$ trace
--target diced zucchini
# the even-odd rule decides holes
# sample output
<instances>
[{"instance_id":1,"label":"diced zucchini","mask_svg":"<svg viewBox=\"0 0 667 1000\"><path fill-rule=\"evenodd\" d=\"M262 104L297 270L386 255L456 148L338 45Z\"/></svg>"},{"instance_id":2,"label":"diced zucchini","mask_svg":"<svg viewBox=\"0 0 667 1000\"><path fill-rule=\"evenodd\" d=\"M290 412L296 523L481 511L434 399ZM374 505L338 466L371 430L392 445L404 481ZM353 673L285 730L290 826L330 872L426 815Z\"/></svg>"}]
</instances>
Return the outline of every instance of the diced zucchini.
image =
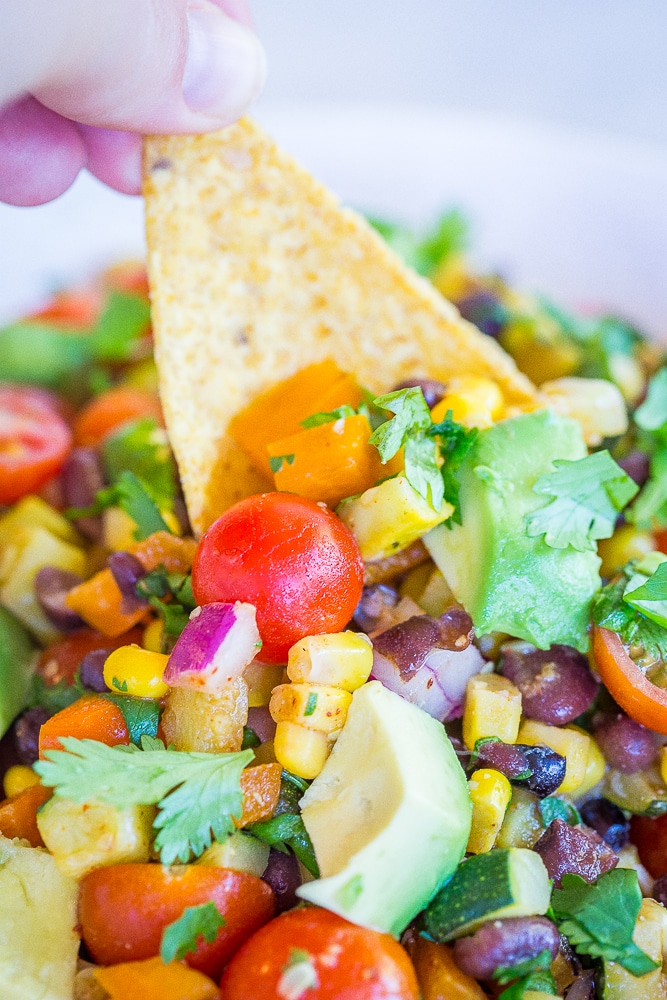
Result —
<instances>
[{"instance_id":1,"label":"diced zucchini","mask_svg":"<svg viewBox=\"0 0 667 1000\"><path fill-rule=\"evenodd\" d=\"M0 606L0 737L4 734L15 717L27 706L33 672L35 665L35 651L29 635L20 622L7 610Z\"/></svg>"},{"instance_id":2,"label":"diced zucchini","mask_svg":"<svg viewBox=\"0 0 667 1000\"><path fill-rule=\"evenodd\" d=\"M496 842L496 848L532 848L544 831L537 795L526 789L514 786L511 802L505 814L504 820Z\"/></svg>"},{"instance_id":3,"label":"diced zucchini","mask_svg":"<svg viewBox=\"0 0 667 1000\"><path fill-rule=\"evenodd\" d=\"M109 804L94 802L81 804L60 796L53 796L38 812L37 823L41 836L61 872L79 880L95 868L126 862L148 862L150 855L154 807L136 805L121 809Z\"/></svg>"},{"instance_id":4,"label":"diced zucchini","mask_svg":"<svg viewBox=\"0 0 667 1000\"><path fill-rule=\"evenodd\" d=\"M359 496L342 501L336 512L354 535L359 545L362 557L366 561L378 560L393 555L406 548L432 528L446 520L453 511L452 505L444 501L440 511L436 511L417 493L404 476L399 475L367 490Z\"/></svg>"},{"instance_id":5,"label":"diced zucchini","mask_svg":"<svg viewBox=\"0 0 667 1000\"><path fill-rule=\"evenodd\" d=\"M86 558L83 550L55 535L41 525L18 527L3 550L0 565L0 573L4 581L0 591L0 602L10 609L38 640L47 643L57 637L58 633L43 611L34 593L34 580L39 570L48 565L84 576L86 569Z\"/></svg>"},{"instance_id":6,"label":"diced zucchini","mask_svg":"<svg viewBox=\"0 0 667 1000\"><path fill-rule=\"evenodd\" d=\"M656 969L640 977L636 977L617 963L604 960L604 985L603 996L604 1000L664 1000L667 982L662 970L663 939L667 928L667 913L664 907L652 899L643 899L633 934L633 942L652 959L660 964Z\"/></svg>"},{"instance_id":7,"label":"diced zucchini","mask_svg":"<svg viewBox=\"0 0 667 1000\"><path fill-rule=\"evenodd\" d=\"M215 842L202 854L196 863L211 866L217 866L234 870L247 872L260 878L266 868L269 859L270 849L269 845L242 831L236 831L223 842Z\"/></svg>"},{"instance_id":8,"label":"diced zucchini","mask_svg":"<svg viewBox=\"0 0 667 1000\"><path fill-rule=\"evenodd\" d=\"M76 934L78 886L76 882L59 871L52 857L42 849L22 846L20 842L0 837L0 994L4 1000L71 1000L80 938Z\"/></svg>"},{"instance_id":9,"label":"diced zucchini","mask_svg":"<svg viewBox=\"0 0 667 1000\"><path fill-rule=\"evenodd\" d=\"M487 921L512 917L539 915L546 913L550 900L551 887L548 874L540 856L532 850L522 848L497 849L474 856L460 864L453 877L437 894L424 912L424 928L433 939L442 942L470 933Z\"/></svg>"},{"instance_id":10,"label":"diced zucchini","mask_svg":"<svg viewBox=\"0 0 667 1000\"><path fill-rule=\"evenodd\" d=\"M667 787L657 767L653 765L648 769L628 775L613 769L609 769L602 785L601 794L620 808L636 814L661 815L667 811Z\"/></svg>"}]
</instances>

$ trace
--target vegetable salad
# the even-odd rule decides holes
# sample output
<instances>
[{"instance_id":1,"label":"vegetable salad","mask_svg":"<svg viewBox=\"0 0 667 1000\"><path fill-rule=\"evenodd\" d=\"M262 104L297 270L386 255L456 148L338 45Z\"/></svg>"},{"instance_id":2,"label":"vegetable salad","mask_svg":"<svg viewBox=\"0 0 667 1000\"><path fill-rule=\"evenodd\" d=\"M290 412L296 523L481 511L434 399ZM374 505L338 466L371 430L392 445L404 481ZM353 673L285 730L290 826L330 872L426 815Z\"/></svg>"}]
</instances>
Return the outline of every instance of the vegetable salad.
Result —
<instances>
[{"instance_id":1,"label":"vegetable salad","mask_svg":"<svg viewBox=\"0 0 667 1000\"><path fill-rule=\"evenodd\" d=\"M333 359L302 368L235 415L229 432L275 489L239 501L194 539L159 407L144 268L128 264L107 272L89 289L59 293L48 308L0 331L0 747L5 796L0 811L0 996L25 1000L215 1000L339 998L410 1000L559 997L652 1000L664 997L663 948L667 926L667 370L661 350L618 316L577 316L467 265L465 221L450 212L425 237L377 220L379 232L487 335L497 340L540 389L539 405L520 412L491 378L453 373L446 382L414 379L372 395Z\"/></svg>"}]
</instances>

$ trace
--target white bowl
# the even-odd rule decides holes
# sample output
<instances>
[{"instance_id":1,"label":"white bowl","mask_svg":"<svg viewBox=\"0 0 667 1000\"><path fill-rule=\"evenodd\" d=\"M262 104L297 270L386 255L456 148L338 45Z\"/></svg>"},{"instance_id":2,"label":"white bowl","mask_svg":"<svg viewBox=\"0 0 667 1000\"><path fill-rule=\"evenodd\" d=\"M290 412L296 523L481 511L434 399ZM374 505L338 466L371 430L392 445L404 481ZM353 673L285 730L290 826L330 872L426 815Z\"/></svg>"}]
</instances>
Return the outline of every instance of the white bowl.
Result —
<instances>
[{"instance_id":1,"label":"white bowl","mask_svg":"<svg viewBox=\"0 0 667 1000\"><path fill-rule=\"evenodd\" d=\"M265 109L257 116L284 146L350 205L424 226L443 208L459 205L472 221L473 257L482 267L498 269L521 287L541 291L566 305L609 309L625 315L659 337L667 329L667 149L551 129L513 120L414 107L316 105ZM41 301L53 288L71 282L120 257L143 254L142 202L112 193L86 175L58 202L34 210L0 206L0 321L7 321Z\"/></svg>"}]
</instances>

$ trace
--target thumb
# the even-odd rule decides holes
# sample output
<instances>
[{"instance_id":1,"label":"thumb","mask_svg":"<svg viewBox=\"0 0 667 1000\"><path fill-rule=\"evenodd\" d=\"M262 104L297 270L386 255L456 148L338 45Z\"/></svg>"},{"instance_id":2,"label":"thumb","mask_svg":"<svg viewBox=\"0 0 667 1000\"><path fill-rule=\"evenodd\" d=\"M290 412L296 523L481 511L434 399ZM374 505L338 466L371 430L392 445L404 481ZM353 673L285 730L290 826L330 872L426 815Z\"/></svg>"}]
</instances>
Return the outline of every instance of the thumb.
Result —
<instances>
[{"instance_id":1,"label":"thumb","mask_svg":"<svg viewBox=\"0 0 667 1000\"><path fill-rule=\"evenodd\" d=\"M7 47L8 68L1 72L23 91L31 91L43 105L70 119L99 127L138 132L199 132L221 127L241 117L261 91L265 74L264 50L249 25L244 4L236 0L74 0L21 0L21 4L2 4L9 14L0 14L0 54ZM11 35L1 22L11 20Z\"/></svg>"}]
</instances>

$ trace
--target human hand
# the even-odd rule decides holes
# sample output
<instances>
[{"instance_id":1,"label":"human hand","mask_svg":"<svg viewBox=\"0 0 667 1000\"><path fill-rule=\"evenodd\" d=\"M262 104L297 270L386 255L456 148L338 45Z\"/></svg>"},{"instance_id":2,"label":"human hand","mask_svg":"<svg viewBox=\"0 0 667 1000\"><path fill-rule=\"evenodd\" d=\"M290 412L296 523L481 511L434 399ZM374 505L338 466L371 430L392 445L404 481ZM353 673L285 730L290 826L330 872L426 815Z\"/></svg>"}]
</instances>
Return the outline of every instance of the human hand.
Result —
<instances>
[{"instance_id":1,"label":"human hand","mask_svg":"<svg viewBox=\"0 0 667 1000\"><path fill-rule=\"evenodd\" d=\"M141 135L151 133L199 133L223 127L241 116L262 90L265 73L264 52L254 32L245 0L0 0L0 201L22 206L42 204L64 193L84 167L108 185L124 193L138 194L141 186Z\"/></svg>"}]
</instances>

